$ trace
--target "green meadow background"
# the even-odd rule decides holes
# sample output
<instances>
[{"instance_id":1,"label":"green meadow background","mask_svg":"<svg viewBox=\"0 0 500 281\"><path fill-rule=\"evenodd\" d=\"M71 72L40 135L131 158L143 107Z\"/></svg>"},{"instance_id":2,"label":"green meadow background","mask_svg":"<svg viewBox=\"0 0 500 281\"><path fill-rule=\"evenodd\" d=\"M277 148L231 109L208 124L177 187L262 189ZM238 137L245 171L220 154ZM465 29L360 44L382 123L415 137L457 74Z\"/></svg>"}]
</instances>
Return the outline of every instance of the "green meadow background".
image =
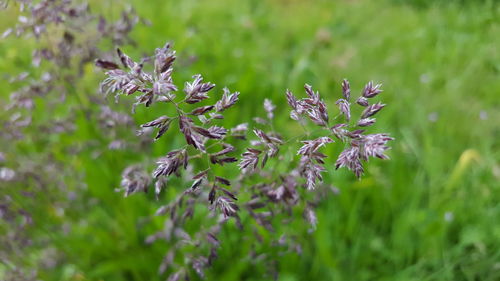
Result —
<instances>
[{"instance_id":1,"label":"green meadow background","mask_svg":"<svg viewBox=\"0 0 500 281\"><path fill-rule=\"evenodd\" d=\"M500 280L500 6L497 1L354 0L324 1L274 0L262 1L242 0L184 1L136 0L125 2L104 0L90 2L91 9L102 13L110 19L117 19L122 8L129 2L151 25L139 24L131 34L137 46L122 46L125 52L135 58L152 53L155 48L171 40L180 57L175 79L178 83L197 73L217 84L217 92L224 86L241 93L239 105L227 113L228 126L246 122L253 116L264 115L262 100L269 97L278 107L276 124L290 137L302 132L289 118L284 92L287 88L302 96L302 84L309 83L323 95L331 111L336 110L334 102L340 95L340 80L349 78L354 95L360 93L365 83L371 80L384 84L381 99L388 106L380 113L375 132L389 132L394 138L389 161L373 160L366 166L368 172L359 182L346 170L335 171L332 156L325 179L341 191L322 201L317 212L319 222L316 231L310 233L299 217L294 226L304 249L301 256L292 253L277 257L281 280ZM118 186L122 170L131 163L151 161L183 141L171 133L143 153L103 150L96 159L85 147L78 153L67 153L66 148L85 139L105 144L111 140L103 139L98 122L76 112L74 133L43 138L42 132L26 130L27 138L15 144L2 140L0 149L6 156L5 166L15 168L16 158L42 164L50 158L64 163L66 174L60 179L77 197L63 208L54 203L58 196L46 192L28 200L18 195L20 190L31 190L31 185L0 182L0 201L11 195L19 206L33 212L33 225L25 232L33 241L33 246L18 249L9 237L9 226L0 217L0 232L3 250L0 262L0 281L13 269L36 270L40 280L165 280L167 276L158 276L158 267L169 246L165 241L145 246L144 238L163 227L163 218L149 218L168 198L156 202L152 195L137 194L126 199L113 189ZM217 261L207 273L207 280L270 280L264 264L254 264L249 256L249 242L229 225L222 233L222 246ZM23 83L8 83L4 77L31 69L30 55L36 41L10 37L0 41L0 103ZM65 116L70 106L97 107L85 94L95 92L103 75L89 64L64 103L54 112L44 110L50 96L37 100L34 122L41 124L58 115ZM18 12L12 7L0 11L0 31L14 25ZM133 116L138 124L157 116L161 109L151 112L141 109ZM40 265L51 253L59 253L56 266ZM120 137L134 141L133 130L125 130ZM129 105L112 105L117 111L129 112ZM8 120L8 113L1 111L0 121ZM332 147L328 154L338 153L340 148Z\"/></svg>"}]
</instances>

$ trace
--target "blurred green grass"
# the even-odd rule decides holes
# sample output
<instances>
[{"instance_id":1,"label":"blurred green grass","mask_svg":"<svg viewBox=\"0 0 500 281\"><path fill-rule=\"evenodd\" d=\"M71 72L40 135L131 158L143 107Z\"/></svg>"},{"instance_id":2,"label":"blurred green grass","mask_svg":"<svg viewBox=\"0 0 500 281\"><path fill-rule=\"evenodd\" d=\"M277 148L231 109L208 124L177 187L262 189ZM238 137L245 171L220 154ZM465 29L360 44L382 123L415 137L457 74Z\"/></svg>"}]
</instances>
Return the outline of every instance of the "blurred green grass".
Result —
<instances>
[{"instance_id":1,"label":"blurred green grass","mask_svg":"<svg viewBox=\"0 0 500 281\"><path fill-rule=\"evenodd\" d=\"M280 263L280 280L500 280L500 274L500 171L500 56L500 7L492 2L472 2L465 4L430 5L423 10L394 1L295 1L291 0L247 1L142 1L136 0L131 2L139 14L152 22L151 26L139 25L132 34L139 46L123 46L124 51L137 58L170 40L185 62L192 56L197 59L187 67L178 66L175 81L181 81L201 72L207 80L242 93L238 109L228 113L227 119L235 125L263 112L261 105L264 98L271 98L279 107L277 125L289 128L288 137L301 131L289 121L284 96L286 87L299 94L304 83L312 84L327 100L332 110L339 95L341 78L348 78L357 94L368 80L384 83L383 102L389 104L380 116L377 131L390 132L395 138L390 161L372 161L368 166L368 174L358 182L346 171L334 171L333 163L326 178L339 188L341 193L323 203L318 210L319 223L316 232L308 234L305 226L295 225L305 248L302 257L288 255L277 257ZM53 239L55 247L64 251L65 259L60 267L39 271L43 280L161 280L156 270L169 245L162 243L144 246L144 238L164 225L161 219L143 222L162 203L142 195L124 199L112 190L118 185L122 168L145 157L126 152L106 151L96 160L90 155L66 155L60 146L81 139L98 138L97 125L79 116L75 134L41 144L36 142L36 134L9 154L28 155L49 151L85 175L86 190L81 192L80 206L67 209L63 216L49 213L53 206L42 198L38 206L26 206L38 210L32 235L44 235ZM208 274L208 280L263 280L264 266L254 266L246 255L248 246L230 226L224 231L222 249L213 268ZM0 46L0 73L16 73L29 66L30 45L21 39L7 39ZM91 103L85 97L85 91L95 91L101 75L88 66L85 76L74 86L81 100L69 96L68 103ZM109 17L117 17L121 7L111 0L91 3ZM178 141L156 143L150 155L159 156L173 148ZM72 224L70 235L51 231L48 227L56 222ZM139 110L135 118L139 121L150 120L158 111ZM0 22L2 30L13 23L16 14L5 16ZM6 84L0 92L2 99L18 86ZM41 122L49 117L41 105L37 110ZM69 187L78 185L77 178L66 183ZM44 256L42 252L29 253L30 257ZM339 152L339 148L333 148L329 153Z\"/></svg>"}]
</instances>

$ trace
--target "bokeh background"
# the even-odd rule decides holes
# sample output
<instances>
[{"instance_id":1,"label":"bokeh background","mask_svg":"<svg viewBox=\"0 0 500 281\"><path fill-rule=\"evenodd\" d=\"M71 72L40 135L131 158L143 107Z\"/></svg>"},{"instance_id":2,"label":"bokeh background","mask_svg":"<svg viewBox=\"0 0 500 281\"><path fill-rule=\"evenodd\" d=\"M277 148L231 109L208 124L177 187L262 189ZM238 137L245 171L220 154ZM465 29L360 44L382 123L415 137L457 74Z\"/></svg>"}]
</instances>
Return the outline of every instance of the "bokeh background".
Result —
<instances>
[{"instance_id":1,"label":"bokeh background","mask_svg":"<svg viewBox=\"0 0 500 281\"><path fill-rule=\"evenodd\" d=\"M265 112L261 106L264 98L271 98L278 107L276 123L291 135L301 130L289 120L284 93L287 88L299 94L306 82L320 91L332 110L340 92L340 80L349 78L354 93L359 93L368 80L383 83L382 101L388 105L379 116L377 131L390 133L395 139L389 161L372 161L367 166L367 173L359 182L347 171L335 171L332 163L325 178L341 192L324 200L318 208L318 228L308 233L306 225L294 224L303 247L303 255L290 254L279 256L280 280L500 280L500 6L497 1L364 0L312 1L277 0L259 1L244 0L122 1L90 1L90 7L111 19L118 18L122 8L130 4L150 25L139 23L130 35L137 44L121 46L130 56L138 58L171 40L182 64L176 68L177 82L201 72L207 80L241 93L238 109L228 113L228 123L235 125ZM41 188L33 181L0 181L0 203L31 213L31 220L19 235L3 214L0 218L0 279L13 278L12 271L36 272L37 278L44 280L165 280L158 273L158 267L169 245L163 242L145 245L145 237L163 227L163 219L150 217L163 202L154 200L154 196L139 194L125 199L113 190L119 185L121 171L127 166L139 161L150 161L175 147L181 140L172 135L140 154L135 151L79 148L78 153L68 152L85 139L105 147L112 140L102 136L98 122L77 113L74 119L75 131L47 137L43 131L24 128L25 138L15 142L2 138L0 151L5 156L0 166L18 171L30 165L44 167L55 161L63 165L53 167L59 176L46 178ZM223 231L223 243L217 262L207 273L208 280L269 280L263 264L253 264L248 255L247 242L230 227ZM85 94L96 91L103 76L90 62L56 111L46 111L51 95L36 100L33 122L39 124L68 115L73 105L88 108L100 106ZM8 83L8 77L31 68L31 53L37 42L31 39L9 37L0 41L0 103L7 103L10 93L22 87L23 83ZM0 13L0 31L16 24L18 13L13 0ZM136 125L157 115L160 109L153 113L140 109L134 117ZM133 125L122 130L118 137L134 141ZM110 99L109 105L123 113L129 113L129 105L114 105ZM2 108L0 119L2 123L13 116Z\"/></svg>"}]
</instances>

